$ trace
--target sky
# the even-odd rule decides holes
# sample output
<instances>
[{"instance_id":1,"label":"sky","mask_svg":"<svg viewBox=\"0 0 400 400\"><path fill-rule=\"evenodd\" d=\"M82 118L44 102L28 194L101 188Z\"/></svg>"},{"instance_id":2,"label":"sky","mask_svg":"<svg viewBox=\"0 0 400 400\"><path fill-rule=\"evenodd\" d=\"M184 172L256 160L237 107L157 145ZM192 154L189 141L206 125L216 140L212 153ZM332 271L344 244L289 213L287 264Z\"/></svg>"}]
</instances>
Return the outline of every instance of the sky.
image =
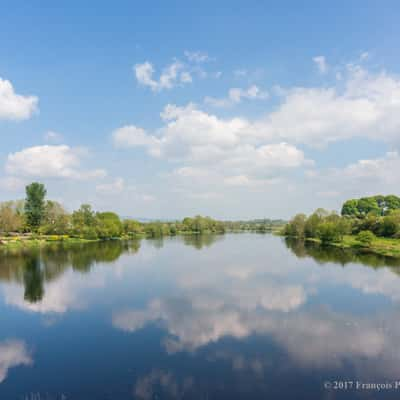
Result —
<instances>
[{"instance_id":1,"label":"sky","mask_svg":"<svg viewBox=\"0 0 400 400\"><path fill-rule=\"evenodd\" d=\"M345 199L377 194L400 194L400 55L398 49L400 5L397 1L275 2L260 1L144 2L41 2L39 6L16 0L1 1L0 26L0 201L23 198L25 185L33 181L44 182L50 199L59 201L70 211L90 202L96 210L113 210L124 216L168 219L200 214L222 219L287 218L299 212L309 213L319 207L338 211Z\"/></svg>"}]
</instances>

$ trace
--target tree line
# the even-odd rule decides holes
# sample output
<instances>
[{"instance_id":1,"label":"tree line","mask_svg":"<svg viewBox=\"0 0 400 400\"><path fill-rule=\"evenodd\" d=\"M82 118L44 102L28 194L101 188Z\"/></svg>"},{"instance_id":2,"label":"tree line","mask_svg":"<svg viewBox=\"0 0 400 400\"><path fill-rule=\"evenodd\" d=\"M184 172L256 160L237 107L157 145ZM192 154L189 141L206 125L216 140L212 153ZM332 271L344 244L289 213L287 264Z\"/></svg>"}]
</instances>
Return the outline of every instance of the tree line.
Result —
<instances>
[{"instance_id":1,"label":"tree line","mask_svg":"<svg viewBox=\"0 0 400 400\"><path fill-rule=\"evenodd\" d=\"M43 184L35 182L26 187L26 198L22 200L4 202L0 204L0 232L4 235L16 234L63 235L85 239L101 239L118 238L124 236L131 236L144 235L148 237L157 237L182 233L225 233L224 223L208 217L197 216L192 218L186 218L182 221L164 222L158 221L143 223L133 219L122 219L115 213L110 211L102 212L95 212L89 204L84 204L78 209L69 214L59 202L46 199L47 190Z\"/></svg>"},{"instance_id":2,"label":"tree line","mask_svg":"<svg viewBox=\"0 0 400 400\"><path fill-rule=\"evenodd\" d=\"M318 239L323 243L328 243L341 242L345 235L356 235L359 243L364 246L369 246L376 237L393 238L400 239L400 198L394 195L385 196L379 195L378 196L366 197L348 200L343 204L340 215L334 212L329 212L323 209L319 209L310 215L298 214L290 221L286 225L284 229L284 234L289 237L295 237L303 239L311 238Z\"/></svg>"},{"instance_id":3,"label":"tree line","mask_svg":"<svg viewBox=\"0 0 400 400\"><path fill-rule=\"evenodd\" d=\"M121 219L116 213L110 211L102 212L95 212L90 204L82 204L80 208L70 213L58 202L46 199L47 191L43 184L35 182L26 187L26 196L25 200L9 201L0 203L0 234L7 235L27 234L32 235L66 235L73 237L91 240L117 238L125 236L132 237L136 236L157 237L188 233L192 234L236 232L240 231L269 232L283 226L286 222L281 220L260 219L245 221L219 221L208 217L198 216L185 218L181 221L153 221L144 223L134 219L125 218Z\"/></svg>"}]
</instances>

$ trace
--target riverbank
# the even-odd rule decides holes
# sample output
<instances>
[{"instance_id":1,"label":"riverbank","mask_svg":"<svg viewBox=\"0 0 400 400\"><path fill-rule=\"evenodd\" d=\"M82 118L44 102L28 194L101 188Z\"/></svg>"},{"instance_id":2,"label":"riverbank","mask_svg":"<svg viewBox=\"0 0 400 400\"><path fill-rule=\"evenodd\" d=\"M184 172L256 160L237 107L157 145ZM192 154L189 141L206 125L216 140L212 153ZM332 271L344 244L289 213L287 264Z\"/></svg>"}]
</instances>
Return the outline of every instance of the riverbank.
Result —
<instances>
[{"instance_id":1,"label":"riverbank","mask_svg":"<svg viewBox=\"0 0 400 400\"><path fill-rule=\"evenodd\" d=\"M0 250L15 249L22 249L37 248L57 243L72 244L78 244L98 242L113 240L123 240L138 239L162 237L181 236L208 235L222 235L226 233L233 233L237 234L250 232L259 234L263 233L278 234L282 227L271 229L266 231L244 230L228 230L222 234L222 232L218 233L209 231L200 232L194 231L180 231L173 235L151 236L144 233L139 233L132 235L125 235L118 237L107 239L102 238L90 239L75 237L67 235L24 235L0 236Z\"/></svg>"},{"instance_id":2,"label":"riverbank","mask_svg":"<svg viewBox=\"0 0 400 400\"><path fill-rule=\"evenodd\" d=\"M341 242L333 242L326 245L333 246L341 248L348 248L357 250L376 254L388 257L400 258L400 239L381 238L379 237L374 238L370 245L366 246L362 246L361 244L354 235L345 235ZM316 238L307 238L306 241L317 243L321 244L321 240Z\"/></svg>"},{"instance_id":3,"label":"riverbank","mask_svg":"<svg viewBox=\"0 0 400 400\"><path fill-rule=\"evenodd\" d=\"M30 236L22 235L20 236L14 236L10 237L0 236L0 249L18 249L31 248L42 247L50 244L59 243L73 244L76 243L86 243L102 241L99 239L86 239L74 237L71 237L67 235L52 235Z\"/></svg>"}]
</instances>

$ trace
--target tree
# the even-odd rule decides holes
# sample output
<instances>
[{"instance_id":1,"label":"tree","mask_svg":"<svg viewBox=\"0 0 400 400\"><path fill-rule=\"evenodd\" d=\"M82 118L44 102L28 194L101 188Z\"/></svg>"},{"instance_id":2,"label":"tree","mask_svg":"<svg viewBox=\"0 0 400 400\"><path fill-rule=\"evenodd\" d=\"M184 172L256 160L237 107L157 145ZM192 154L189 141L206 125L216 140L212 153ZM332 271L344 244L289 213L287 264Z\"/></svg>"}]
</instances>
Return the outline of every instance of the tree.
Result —
<instances>
[{"instance_id":1,"label":"tree","mask_svg":"<svg viewBox=\"0 0 400 400\"><path fill-rule=\"evenodd\" d=\"M387 195L389 196L385 196L384 200L385 202L385 206L387 210L393 210L400 209L400 198L394 195Z\"/></svg>"},{"instance_id":2,"label":"tree","mask_svg":"<svg viewBox=\"0 0 400 400\"><path fill-rule=\"evenodd\" d=\"M400 210L395 210L397 211L392 211L391 213L384 217L383 218L380 229L380 235L384 236L385 237L397 237L400 232Z\"/></svg>"},{"instance_id":3,"label":"tree","mask_svg":"<svg viewBox=\"0 0 400 400\"><path fill-rule=\"evenodd\" d=\"M359 215L358 206L358 200L354 199L350 199L352 200L348 200L343 204L341 212L342 216L357 216Z\"/></svg>"},{"instance_id":4,"label":"tree","mask_svg":"<svg viewBox=\"0 0 400 400\"><path fill-rule=\"evenodd\" d=\"M88 239L98 239L96 228L95 230L96 220L95 214L90 205L84 203L79 209L73 212L72 217L72 227L73 233L83 238Z\"/></svg>"},{"instance_id":5,"label":"tree","mask_svg":"<svg viewBox=\"0 0 400 400\"><path fill-rule=\"evenodd\" d=\"M319 237L322 243L325 244L337 242L341 239L341 234L336 223L332 222L324 222L320 225L319 230Z\"/></svg>"},{"instance_id":6,"label":"tree","mask_svg":"<svg viewBox=\"0 0 400 400\"><path fill-rule=\"evenodd\" d=\"M123 226L118 215L112 212L102 212L100 213L96 213L96 227L99 238L104 239L108 239L118 237L122 234Z\"/></svg>"},{"instance_id":7,"label":"tree","mask_svg":"<svg viewBox=\"0 0 400 400\"><path fill-rule=\"evenodd\" d=\"M377 201L375 197L366 197L358 199L358 203L357 206L358 210L361 215L366 215L370 213L381 214L382 212L379 207Z\"/></svg>"},{"instance_id":8,"label":"tree","mask_svg":"<svg viewBox=\"0 0 400 400\"><path fill-rule=\"evenodd\" d=\"M370 247L370 246L375 238L375 236L372 232L367 230L368 231L361 231L357 236L357 241L364 247Z\"/></svg>"},{"instance_id":9,"label":"tree","mask_svg":"<svg viewBox=\"0 0 400 400\"><path fill-rule=\"evenodd\" d=\"M10 201L0 204L0 232L8 233L21 231L23 227L23 217L18 208L16 202Z\"/></svg>"},{"instance_id":10,"label":"tree","mask_svg":"<svg viewBox=\"0 0 400 400\"><path fill-rule=\"evenodd\" d=\"M131 219L127 219L123 221L123 227L125 234L130 235L134 235L143 233L143 228L142 224L138 221Z\"/></svg>"},{"instance_id":11,"label":"tree","mask_svg":"<svg viewBox=\"0 0 400 400\"><path fill-rule=\"evenodd\" d=\"M45 211L44 216L40 230L43 234L64 234L68 232L70 223L70 217L61 204L55 201L48 200L45 205Z\"/></svg>"},{"instance_id":12,"label":"tree","mask_svg":"<svg viewBox=\"0 0 400 400\"><path fill-rule=\"evenodd\" d=\"M47 192L44 185L38 182L34 182L27 186L26 187L26 192L25 211L26 221L28 226L34 231L38 229L42 222L44 216L45 210L45 204L44 200Z\"/></svg>"},{"instance_id":13,"label":"tree","mask_svg":"<svg viewBox=\"0 0 400 400\"><path fill-rule=\"evenodd\" d=\"M300 238L304 238L305 233L306 215L304 214L298 214L286 225L285 230L286 235L289 236Z\"/></svg>"}]
</instances>

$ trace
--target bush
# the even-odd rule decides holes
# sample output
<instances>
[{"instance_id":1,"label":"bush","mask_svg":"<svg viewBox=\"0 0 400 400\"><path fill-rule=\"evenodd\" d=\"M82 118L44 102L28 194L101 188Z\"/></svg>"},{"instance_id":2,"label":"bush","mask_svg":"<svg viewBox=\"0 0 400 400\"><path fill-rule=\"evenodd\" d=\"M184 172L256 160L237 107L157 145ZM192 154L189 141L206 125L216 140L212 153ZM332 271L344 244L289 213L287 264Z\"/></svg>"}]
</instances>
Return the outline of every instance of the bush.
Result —
<instances>
[{"instance_id":1,"label":"bush","mask_svg":"<svg viewBox=\"0 0 400 400\"><path fill-rule=\"evenodd\" d=\"M356 238L359 243L364 247L370 247L372 243L375 239L376 238L374 234L370 231L361 231L357 236Z\"/></svg>"},{"instance_id":2,"label":"bush","mask_svg":"<svg viewBox=\"0 0 400 400\"><path fill-rule=\"evenodd\" d=\"M325 222L320 225L319 230L319 237L322 243L325 244L336 242L340 241L340 232L339 232L337 224L333 222Z\"/></svg>"}]
</instances>

